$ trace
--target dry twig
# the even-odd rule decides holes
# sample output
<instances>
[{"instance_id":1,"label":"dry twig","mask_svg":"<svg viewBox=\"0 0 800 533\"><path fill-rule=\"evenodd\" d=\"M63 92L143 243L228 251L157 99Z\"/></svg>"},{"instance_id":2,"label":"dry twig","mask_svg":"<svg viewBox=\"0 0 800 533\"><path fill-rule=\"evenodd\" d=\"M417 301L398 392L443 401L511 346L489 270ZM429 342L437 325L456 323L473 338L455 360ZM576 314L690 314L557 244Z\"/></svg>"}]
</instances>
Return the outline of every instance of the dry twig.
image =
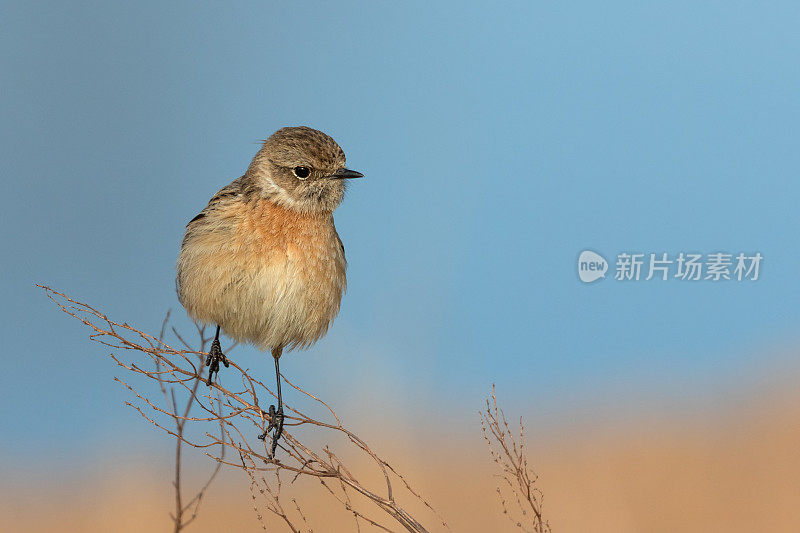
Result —
<instances>
[{"instance_id":1,"label":"dry twig","mask_svg":"<svg viewBox=\"0 0 800 533\"><path fill-rule=\"evenodd\" d=\"M206 339L203 328L198 327L201 347L196 351L173 329L184 349L173 348L164 341L165 319L160 337L151 336L125 323L115 322L96 309L45 286L39 285L64 312L79 320L91 329L90 339L116 350L131 350L149 359L155 370L147 370L143 364L126 363L113 351L109 356L131 376L147 378L157 383L167 403L166 408L160 406L126 380L115 378L138 399L137 403L125 402L147 420L176 439L176 474L175 531L179 531L195 518L207 484L187 504L182 502L180 490L180 453L184 444L202 451L217 463L210 482L222 465L242 470L248 475L257 517L266 531L267 525L257 503L260 494L264 508L288 529L295 532L311 530L297 500L290 500L293 507L283 506L282 475L289 474L292 484L299 478L317 479L354 519L358 529L363 523L385 531L395 531L389 526L398 525L407 531L420 533L428 531L419 520L398 503L395 485L397 481L404 496L422 502L446 529L447 524L392 466L379 456L358 436L343 426L338 416L328 404L282 377L287 384L326 409L333 421L318 420L286 405L286 421L278 459L271 456L268 443L254 437L263 432L269 420L269 413L260 407L260 398L275 396L272 390L232 361L224 376L225 384L219 377L208 390L198 388L203 379ZM327 445L319 449L300 440L294 432L306 427L327 431L330 437L339 436L363 457L369 458L383 476L382 486L373 486L359 481L338 454ZM183 431L187 420L219 427L219 435L208 432L196 438ZM379 517L368 517L361 507L365 501L377 507ZM175 397L176 391L189 396L184 409L179 409ZM226 449L238 457L238 462L225 459ZM200 412L194 415L190 412L195 406Z\"/></svg>"},{"instance_id":2,"label":"dry twig","mask_svg":"<svg viewBox=\"0 0 800 533\"><path fill-rule=\"evenodd\" d=\"M175 505L174 510L170 515L174 525L173 532L178 533L194 521L197 517L200 505L207 490L216 477L222 464L217 462L208 479L191 499L184 505L182 495L182 459L183 437L188 417L197 397L197 392L200 381L195 381L183 407L179 408L174 386L167 384L163 378L161 360L156 358L154 375L173 419L177 436L175 452L173 487L175 491ZM204 352L206 346L211 339L205 335L205 326L196 325L198 330L200 346L198 352ZM158 339L159 345L163 345L166 330L170 317L170 311L168 311L163 321ZM198 361L202 372L203 357L199 354ZM225 439L225 434L220 424L220 439ZM220 454L224 459L225 447L220 445ZM181 337L176 334L180 341L185 343ZM187 343L186 348L191 349Z\"/></svg>"},{"instance_id":3,"label":"dry twig","mask_svg":"<svg viewBox=\"0 0 800 533\"><path fill-rule=\"evenodd\" d=\"M549 523L542 518L543 493L534 485L539 478L530 468L525 454L523 441L524 429L521 417L519 423L520 427L518 440L513 436L503 411L498 407L494 384L492 390L491 402L486 399L486 412L480 412L482 434L487 443L492 461L500 468L499 483L496 489L504 513L514 525L524 531L534 533L543 533L551 531ZM513 497L515 506L510 506L507 501L508 492ZM515 518L518 512L522 518Z\"/></svg>"}]
</instances>

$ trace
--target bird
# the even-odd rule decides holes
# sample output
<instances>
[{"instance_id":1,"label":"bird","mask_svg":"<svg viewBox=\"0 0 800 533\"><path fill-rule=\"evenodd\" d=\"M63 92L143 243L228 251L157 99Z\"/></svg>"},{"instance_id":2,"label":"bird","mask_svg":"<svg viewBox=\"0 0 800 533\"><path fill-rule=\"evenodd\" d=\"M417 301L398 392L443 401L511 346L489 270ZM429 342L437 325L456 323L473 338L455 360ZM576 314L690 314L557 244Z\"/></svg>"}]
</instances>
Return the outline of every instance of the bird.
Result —
<instances>
[{"instance_id":1,"label":"bird","mask_svg":"<svg viewBox=\"0 0 800 533\"><path fill-rule=\"evenodd\" d=\"M343 200L348 181L364 175L346 167L345 153L335 140L321 131L306 126L282 127L265 140L243 175L218 191L203 210L187 224L177 262L177 290L179 300L191 318L199 323L216 325L216 333L204 364L210 368L206 383L211 386L214 374L219 375L220 363L227 367L230 363L220 347L220 330L236 342L251 344L272 355L276 372L278 405L269 407L269 425L259 439L266 439L272 429L271 448L273 458L283 431L284 416L279 361L284 351L307 348L324 336L337 314L347 285L345 248L335 228L333 213Z\"/></svg>"}]
</instances>

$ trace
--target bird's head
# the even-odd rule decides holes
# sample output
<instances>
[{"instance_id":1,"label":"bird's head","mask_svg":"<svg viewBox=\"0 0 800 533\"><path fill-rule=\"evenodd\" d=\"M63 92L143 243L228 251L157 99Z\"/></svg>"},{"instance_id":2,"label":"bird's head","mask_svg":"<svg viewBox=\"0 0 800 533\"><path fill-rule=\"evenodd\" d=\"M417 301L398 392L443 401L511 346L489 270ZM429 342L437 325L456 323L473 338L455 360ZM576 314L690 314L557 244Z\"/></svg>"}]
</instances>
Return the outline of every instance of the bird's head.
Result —
<instances>
[{"instance_id":1,"label":"bird's head","mask_svg":"<svg viewBox=\"0 0 800 533\"><path fill-rule=\"evenodd\" d=\"M361 173L346 169L345 153L334 140L323 132L304 126L282 128L269 137L255 156L246 174L253 184L265 195L287 208L303 212L332 212L342 201L348 179L363 177Z\"/></svg>"}]
</instances>

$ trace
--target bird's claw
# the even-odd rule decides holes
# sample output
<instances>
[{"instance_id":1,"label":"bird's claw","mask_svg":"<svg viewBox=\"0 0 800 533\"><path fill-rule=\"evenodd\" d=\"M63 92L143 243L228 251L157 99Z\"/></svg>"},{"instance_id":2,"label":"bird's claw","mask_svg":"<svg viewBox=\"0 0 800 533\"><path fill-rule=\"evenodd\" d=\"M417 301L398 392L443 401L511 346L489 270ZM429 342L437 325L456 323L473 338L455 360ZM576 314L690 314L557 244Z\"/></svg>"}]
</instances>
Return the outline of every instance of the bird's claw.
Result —
<instances>
[{"instance_id":1,"label":"bird's claw","mask_svg":"<svg viewBox=\"0 0 800 533\"><path fill-rule=\"evenodd\" d=\"M211 385L214 374L219 372L220 366L220 362L222 362L226 368L229 367L229 361L223 352L222 352L220 343L218 339L214 339L204 365L209 366L209 374L206 383L209 387Z\"/></svg>"},{"instance_id":2,"label":"bird's claw","mask_svg":"<svg viewBox=\"0 0 800 533\"><path fill-rule=\"evenodd\" d=\"M267 428L264 433L257 437L261 440L265 440L269 436L269 432L275 429L275 433L272 435L271 454L274 457L278 441L282 434L284 422L284 415L283 408L276 410L275 405L270 405L268 414L269 418L269 423Z\"/></svg>"}]
</instances>

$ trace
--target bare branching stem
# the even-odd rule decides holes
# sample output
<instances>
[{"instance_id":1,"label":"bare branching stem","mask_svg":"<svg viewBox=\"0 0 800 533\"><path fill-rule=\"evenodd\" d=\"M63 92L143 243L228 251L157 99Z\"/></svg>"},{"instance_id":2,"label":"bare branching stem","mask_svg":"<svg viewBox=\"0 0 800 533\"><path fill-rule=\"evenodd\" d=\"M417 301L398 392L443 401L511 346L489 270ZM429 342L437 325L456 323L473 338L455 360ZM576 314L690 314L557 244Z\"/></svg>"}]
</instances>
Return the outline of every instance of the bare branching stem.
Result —
<instances>
[{"instance_id":1,"label":"bare branching stem","mask_svg":"<svg viewBox=\"0 0 800 533\"><path fill-rule=\"evenodd\" d=\"M538 476L530 469L524 449L524 428L521 417L519 435L516 439L511 431L503 410L498 407L495 388L493 384L491 400L486 399L486 410L480 413L482 434L488 446L491 458L500 471L497 476L499 483L496 489L504 513L515 526L526 532L535 533L551 532L549 523L543 519L542 512L543 493L535 486ZM508 496L514 499L514 506L508 505Z\"/></svg>"},{"instance_id":2,"label":"bare branching stem","mask_svg":"<svg viewBox=\"0 0 800 533\"><path fill-rule=\"evenodd\" d=\"M292 484L299 478L317 479L323 490L341 504L342 511L352 515L358 530L363 524L385 531L393 531L391 524L410 532L427 533L421 517L412 516L398 501L398 497L420 501L431 515L426 518L448 529L447 524L394 467L372 450L364 440L345 427L330 405L282 377L311 404L321 406L331 419L324 422L285 404L286 422L277 458L270 455L269 442L256 439L269 422L269 413L260 407L262 399L276 396L273 391L233 361L209 388L201 387L208 339L203 326L196 324L200 345L193 348L175 328L170 329L183 348L171 347L165 337L170 315L165 316L159 336L150 335L126 323L115 322L98 310L45 286L40 286L50 299L63 311L91 328L90 339L112 349L111 358L124 372L125 378L114 378L133 394L135 401L126 403L150 423L175 438L175 506L172 516L175 533L180 532L195 520L203 496L221 468L225 466L245 472L248 477L257 518L266 531L267 525L264 510L276 520L270 525L298 533L312 530L309 521L297 499L291 499L291 505L285 505L286 496L282 494L282 475L288 474ZM316 428L315 437L340 438L362 457L366 458L381 473L382 483L372 486L359 480L337 451L328 445L318 448L301 440L299 435L302 428ZM182 492L182 462L184 445L201 451L216 463L208 480L188 502L184 502ZM139 392L149 383L157 385L166 406L159 405L149 392ZM141 361L127 363L118 355L121 350L131 350ZM190 421L198 427L209 427L199 436L185 430ZM368 517L363 505L371 505L380 512L378 517ZM226 450L239 459L234 461L226 459Z\"/></svg>"}]
</instances>

